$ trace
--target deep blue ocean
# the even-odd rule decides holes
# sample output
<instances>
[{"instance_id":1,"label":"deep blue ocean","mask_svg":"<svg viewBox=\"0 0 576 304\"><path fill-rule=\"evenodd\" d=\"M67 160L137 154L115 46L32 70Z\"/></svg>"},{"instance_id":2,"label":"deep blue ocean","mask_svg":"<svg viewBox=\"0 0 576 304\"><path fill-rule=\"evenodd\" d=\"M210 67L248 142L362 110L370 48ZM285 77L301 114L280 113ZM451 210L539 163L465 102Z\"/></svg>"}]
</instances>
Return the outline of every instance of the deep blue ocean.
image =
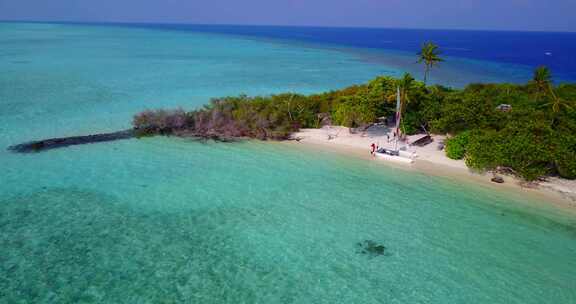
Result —
<instances>
[{"instance_id":1,"label":"deep blue ocean","mask_svg":"<svg viewBox=\"0 0 576 304\"><path fill-rule=\"evenodd\" d=\"M440 46L443 54L447 56L490 61L500 63L519 65L532 69L540 65L545 65L552 69L556 79L560 81L576 81L576 32L530 32L506 31L450 30L399 29L383 28L306 27L281 26L204 25L174 24L109 24L113 26L138 27L143 28L213 33L254 37L265 39L277 39L324 45L344 46L365 49L394 50L411 53L417 53L423 42L432 41Z\"/></svg>"}]
</instances>

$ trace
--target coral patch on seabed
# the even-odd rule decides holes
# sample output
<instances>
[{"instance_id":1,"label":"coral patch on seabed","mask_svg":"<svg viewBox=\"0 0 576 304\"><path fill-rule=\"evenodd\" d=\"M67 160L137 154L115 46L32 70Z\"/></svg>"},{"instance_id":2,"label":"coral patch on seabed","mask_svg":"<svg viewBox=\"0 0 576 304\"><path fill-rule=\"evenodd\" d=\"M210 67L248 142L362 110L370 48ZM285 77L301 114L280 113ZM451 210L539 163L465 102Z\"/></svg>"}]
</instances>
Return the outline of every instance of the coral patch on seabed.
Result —
<instances>
[{"instance_id":1,"label":"coral patch on seabed","mask_svg":"<svg viewBox=\"0 0 576 304\"><path fill-rule=\"evenodd\" d=\"M365 240L365 241L357 243L358 251L358 253L370 256L370 257L383 256L387 256L391 255L387 252L387 248L383 245L377 243L371 240Z\"/></svg>"}]
</instances>

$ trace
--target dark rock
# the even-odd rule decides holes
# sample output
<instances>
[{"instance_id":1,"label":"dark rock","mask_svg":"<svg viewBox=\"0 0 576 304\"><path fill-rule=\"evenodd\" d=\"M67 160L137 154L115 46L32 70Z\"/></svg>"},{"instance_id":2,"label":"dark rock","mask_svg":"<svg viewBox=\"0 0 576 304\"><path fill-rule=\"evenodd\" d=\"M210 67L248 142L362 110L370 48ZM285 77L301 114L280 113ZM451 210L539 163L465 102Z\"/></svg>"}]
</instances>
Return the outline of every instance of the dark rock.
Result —
<instances>
[{"instance_id":1,"label":"dark rock","mask_svg":"<svg viewBox=\"0 0 576 304\"><path fill-rule=\"evenodd\" d=\"M109 133L82 136L78 136L59 138L54 138L20 144L8 147L8 150L17 153L28 153L39 152L47 150L66 147L74 145L78 145L120 140L133 138L135 135L133 129Z\"/></svg>"},{"instance_id":2,"label":"dark rock","mask_svg":"<svg viewBox=\"0 0 576 304\"><path fill-rule=\"evenodd\" d=\"M434 141L432 137L429 135L426 136L421 138L411 144L413 146L423 147L433 142Z\"/></svg>"},{"instance_id":3,"label":"dark rock","mask_svg":"<svg viewBox=\"0 0 576 304\"><path fill-rule=\"evenodd\" d=\"M498 176L494 176L491 180L492 182L497 183L504 183L504 179L502 177Z\"/></svg>"}]
</instances>

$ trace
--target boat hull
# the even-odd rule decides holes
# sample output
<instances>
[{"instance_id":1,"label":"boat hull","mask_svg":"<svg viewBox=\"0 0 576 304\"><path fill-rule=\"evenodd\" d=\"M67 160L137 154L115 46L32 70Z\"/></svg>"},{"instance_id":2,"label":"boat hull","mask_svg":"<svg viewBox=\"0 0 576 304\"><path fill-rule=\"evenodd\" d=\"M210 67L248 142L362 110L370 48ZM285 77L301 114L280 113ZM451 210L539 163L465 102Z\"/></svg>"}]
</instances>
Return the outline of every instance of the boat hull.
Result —
<instances>
[{"instance_id":1,"label":"boat hull","mask_svg":"<svg viewBox=\"0 0 576 304\"><path fill-rule=\"evenodd\" d=\"M413 158L406 155L401 154L397 156L384 153L375 152L374 155L376 158L389 161L401 163L405 163L409 164L414 162Z\"/></svg>"}]
</instances>

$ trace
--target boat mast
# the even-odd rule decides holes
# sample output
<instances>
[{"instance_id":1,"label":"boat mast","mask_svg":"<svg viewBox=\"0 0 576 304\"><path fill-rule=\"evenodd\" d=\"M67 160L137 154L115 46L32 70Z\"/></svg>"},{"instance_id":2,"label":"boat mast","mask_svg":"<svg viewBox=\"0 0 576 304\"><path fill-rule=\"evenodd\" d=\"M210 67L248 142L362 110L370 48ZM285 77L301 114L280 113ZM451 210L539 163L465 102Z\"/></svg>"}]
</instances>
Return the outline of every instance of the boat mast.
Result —
<instances>
[{"instance_id":1,"label":"boat mast","mask_svg":"<svg viewBox=\"0 0 576 304\"><path fill-rule=\"evenodd\" d=\"M398 85L397 90L397 97L396 95L397 103L395 119L396 124L395 129L395 139L394 150L398 152L398 139L400 135L400 130L401 110L400 88Z\"/></svg>"}]
</instances>

